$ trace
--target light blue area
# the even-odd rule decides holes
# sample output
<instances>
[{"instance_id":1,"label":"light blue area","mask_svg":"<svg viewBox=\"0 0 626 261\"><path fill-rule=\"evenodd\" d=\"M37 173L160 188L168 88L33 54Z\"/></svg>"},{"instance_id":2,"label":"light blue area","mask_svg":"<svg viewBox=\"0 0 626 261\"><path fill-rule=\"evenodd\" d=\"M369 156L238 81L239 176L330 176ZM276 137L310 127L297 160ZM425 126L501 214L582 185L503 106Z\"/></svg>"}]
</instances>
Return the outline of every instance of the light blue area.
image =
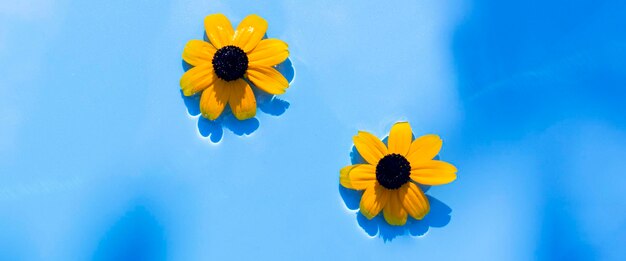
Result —
<instances>
[{"instance_id":1,"label":"light blue area","mask_svg":"<svg viewBox=\"0 0 626 261\"><path fill-rule=\"evenodd\" d=\"M0 3L0 260L325 260L329 259L368 260L626 260L626 204L624 200L626 140L626 4L622 1L457 0L383 1L120 1L21 0ZM216 124L193 117L193 99L182 99L178 84L182 74L181 53L187 40L203 38L203 18L210 13L225 13L235 24L248 14L257 13L269 21L268 37L288 41L295 76L288 92L276 99L263 95L257 118L243 123L226 118ZM368 222L356 213L354 192L339 189L339 168L351 164L352 136L362 129L384 138L394 122L408 119L416 135L435 133L445 139L440 159L454 163L459 169L457 182L428 190L434 210L428 220L399 229L384 226L380 218Z\"/></svg>"}]
</instances>

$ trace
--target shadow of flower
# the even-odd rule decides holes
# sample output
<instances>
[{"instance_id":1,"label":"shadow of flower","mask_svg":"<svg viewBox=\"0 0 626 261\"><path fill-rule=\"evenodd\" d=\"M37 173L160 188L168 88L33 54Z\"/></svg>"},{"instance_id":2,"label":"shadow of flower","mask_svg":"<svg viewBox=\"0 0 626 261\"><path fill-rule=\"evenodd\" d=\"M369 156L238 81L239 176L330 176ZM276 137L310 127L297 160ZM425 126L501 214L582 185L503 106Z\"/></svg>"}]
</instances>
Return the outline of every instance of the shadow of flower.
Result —
<instances>
[{"instance_id":1,"label":"shadow of flower","mask_svg":"<svg viewBox=\"0 0 626 261\"><path fill-rule=\"evenodd\" d=\"M380 236L385 242L390 241L399 236L407 235L419 237L425 235L431 227L443 227L447 225L451 219L451 208L435 198L427 195L431 209L428 215L421 220L417 220L410 217L407 219L407 223L403 226L394 226L390 225L385 221L383 216L379 215L370 220L369 220L359 212L356 213L356 218L359 225L370 237Z\"/></svg>"}]
</instances>

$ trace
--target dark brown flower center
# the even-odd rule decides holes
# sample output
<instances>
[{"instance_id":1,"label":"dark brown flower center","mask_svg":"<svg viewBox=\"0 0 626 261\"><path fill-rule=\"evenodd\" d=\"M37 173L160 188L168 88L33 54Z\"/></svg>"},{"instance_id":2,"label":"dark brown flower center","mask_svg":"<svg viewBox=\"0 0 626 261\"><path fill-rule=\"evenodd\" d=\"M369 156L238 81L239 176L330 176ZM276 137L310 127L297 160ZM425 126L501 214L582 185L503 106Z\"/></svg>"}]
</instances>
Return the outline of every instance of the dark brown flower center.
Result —
<instances>
[{"instance_id":1,"label":"dark brown flower center","mask_svg":"<svg viewBox=\"0 0 626 261\"><path fill-rule=\"evenodd\" d=\"M212 62L214 70L217 76L221 79L227 81L232 81L243 77L248 67L248 58L245 52L240 48L236 46L228 45L230 46L225 46L216 51L213 58Z\"/></svg>"},{"instance_id":2,"label":"dark brown flower center","mask_svg":"<svg viewBox=\"0 0 626 261\"><path fill-rule=\"evenodd\" d=\"M408 182L409 182L410 178L410 174L411 168L409 161L403 156L399 154L390 154L383 157L378 163L376 167L376 178L380 185L388 189L397 189Z\"/></svg>"}]
</instances>

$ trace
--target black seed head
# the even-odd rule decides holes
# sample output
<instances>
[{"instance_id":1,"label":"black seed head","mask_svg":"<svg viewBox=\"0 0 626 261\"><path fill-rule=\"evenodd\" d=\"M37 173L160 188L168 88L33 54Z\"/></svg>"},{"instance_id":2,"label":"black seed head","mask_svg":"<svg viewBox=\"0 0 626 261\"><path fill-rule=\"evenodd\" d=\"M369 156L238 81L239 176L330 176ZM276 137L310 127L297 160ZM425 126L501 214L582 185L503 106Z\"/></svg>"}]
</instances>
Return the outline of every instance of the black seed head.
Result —
<instances>
[{"instance_id":1,"label":"black seed head","mask_svg":"<svg viewBox=\"0 0 626 261\"><path fill-rule=\"evenodd\" d=\"M232 81L243 77L248 67L248 58L245 52L240 48L235 46L229 45L230 46L225 46L216 51L213 58L212 62L214 70L217 76L221 79L227 81Z\"/></svg>"},{"instance_id":2,"label":"black seed head","mask_svg":"<svg viewBox=\"0 0 626 261\"><path fill-rule=\"evenodd\" d=\"M409 161L403 156L399 154L389 154L382 158L378 163L376 167L376 177L379 184L388 189L397 189L408 182L409 182L410 178L410 171L411 169Z\"/></svg>"}]
</instances>

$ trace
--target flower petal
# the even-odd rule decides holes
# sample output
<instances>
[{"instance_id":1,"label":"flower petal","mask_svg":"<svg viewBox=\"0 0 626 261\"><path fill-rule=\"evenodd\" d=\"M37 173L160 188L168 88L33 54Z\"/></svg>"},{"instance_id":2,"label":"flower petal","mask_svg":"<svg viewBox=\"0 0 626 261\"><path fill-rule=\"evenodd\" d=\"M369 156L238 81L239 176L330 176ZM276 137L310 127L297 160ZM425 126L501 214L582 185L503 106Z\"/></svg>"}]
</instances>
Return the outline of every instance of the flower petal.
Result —
<instances>
[{"instance_id":1,"label":"flower petal","mask_svg":"<svg viewBox=\"0 0 626 261\"><path fill-rule=\"evenodd\" d=\"M425 195L417 185L413 183L409 182L401 187L398 191L398 195L399 199L402 203L402 205L409 215L414 218L420 220L430 211L430 208L428 200Z\"/></svg>"},{"instance_id":2,"label":"flower petal","mask_svg":"<svg viewBox=\"0 0 626 261\"><path fill-rule=\"evenodd\" d=\"M248 53L254 49L259 43L264 36L268 27L267 21L259 16L254 14L252 14L244 18L238 26L234 34L233 45L237 46L244 50L244 52Z\"/></svg>"},{"instance_id":3,"label":"flower petal","mask_svg":"<svg viewBox=\"0 0 626 261\"><path fill-rule=\"evenodd\" d=\"M222 14L213 14L207 16L204 21L204 24L207 36L213 46L219 49L230 44L231 46L234 33L233 27L227 17Z\"/></svg>"},{"instance_id":4,"label":"flower petal","mask_svg":"<svg viewBox=\"0 0 626 261\"><path fill-rule=\"evenodd\" d=\"M422 162L418 165L412 167L410 178L416 182L421 184L428 185L440 185L449 183L455 180L457 171L456 167L449 163L443 161L435 160L431 160L426 162Z\"/></svg>"},{"instance_id":5,"label":"flower petal","mask_svg":"<svg viewBox=\"0 0 626 261\"><path fill-rule=\"evenodd\" d=\"M212 63L213 56L217 50L214 46L205 41L199 40L190 40L186 45L183 52L182 56L183 60L193 66L197 66L203 63Z\"/></svg>"},{"instance_id":6,"label":"flower petal","mask_svg":"<svg viewBox=\"0 0 626 261\"><path fill-rule=\"evenodd\" d=\"M388 147L389 153L394 153L399 154L403 156L406 156L409 149L411 145L412 139L412 131L410 126L408 122L398 122L393 125L390 132L388 142Z\"/></svg>"},{"instance_id":7,"label":"flower petal","mask_svg":"<svg viewBox=\"0 0 626 261\"><path fill-rule=\"evenodd\" d=\"M260 66L273 66L281 63L287 59L289 55L288 46L284 41L277 39L262 39L259 43L252 51L248 56L249 62L249 67Z\"/></svg>"},{"instance_id":8,"label":"flower petal","mask_svg":"<svg viewBox=\"0 0 626 261\"><path fill-rule=\"evenodd\" d=\"M224 110L225 106L229 99L230 93L229 83L225 81L217 79L214 84L213 84L203 91L200 101L200 110L203 116L210 120L214 120L218 118Z\"/></svg>"},{"instance_id":9,"label":"flower petal","mask_svg":"<svg viewBox=\"0 0 626 261\"><path fill-rule=\"evenodd\" d=\"M367 164L357 164L342 168L340 171L340 183L345 187L350 189L359 190L363 190L372 185L376 180L375 167L371 165Z\"/></svg>"},{"instance_id":10,"label":"flower petal","mask_svg":"<svg viewBox=\"0 0 626 261\"><path fill-rule=\"evenodd\" d=\"M356 148L360 155L369 163L375 166L381 158L388 154L386 146L375 136L367 132L363 131L359 131L358 135L353 137L353 141Z\"/></svg>"},{"instance_id":11,"label":"flower petal","mask_svg":"<svg viewBox=\"0 0 626 261\"><path fill-rule=\"evenodd\" d=\"M255 86L264 91L270 94L276 95L285 93L286 89L289 87L289 83L282 74L275 69L270 67L254 67L247 70L247 77Z\"/></svg>"},{"instance_id":12,"label":"flower petal","mask_svg":"<svg viewBox=\"0 0 626 261\"><path fill-rule=\"evenodd\" d=\"M242 120L253 118L256 114L256 102L255 97L251 88L247 82L246 83L243 79L239 79L231 82L234 83L230 86L231 90L231 94L229 99L229 103L233 113L237 119Z\"/></svg>"},{"instance_id":13,"label":"flower petal","mask_svg":"<svg viewBox=\"0 0 626 261\"><path fill-rule=\"evenodd\" d=\"M421 161L427 161L433 159L439 152L442 146L442 141L439 136L432 134L427 135L415 139L411 145L407 154L407 159L412 165L417 164Z\"/></svg>"},{"instance_id":14,"label":"flower petal","mask_svg":"<svg viewBox=\"0 0 626 261\"><path fill-rule=\"evenodd\" d=\"M402 204L400 200L398 191L389 191L390 195L387 205L384 207L383 212L385 220L391 225L398 226L404 225L406 223L408 215Z\"/></svg>"},{"instance_id":15,"label":"flower petal","mask_svg":"<svg viewBox=\"0 0 626 261\"><path fill-rule=\"evenodd\" d=\"M360 211L367 219L371 219L377 215L384 208L388 201L390 192L377 183L374 183L367 188L363 194L360 203Z\"/></svg>"},{"instance_id":16,"label":"flower petal","mask_svg":"<svg viewBox=\"0 0 626 261\"><path fill-rule=\"evenodd\" d=\"M212 63L204 63L200 65L192 68L183 74L180 81L180 85L184 95L186 96L190 96L205 89L211 85L212 85L216 78L217 78L214 72Z\"/></svg>"},{"instance_id":17,"label":"flower petal","mask_svg":"<svg viewBox=\"0 0 626 261\"><path fill-rule=\"evenodd\" d=\"M350 171L358 165L351 165L349 166L343 167L340 171L340 184L344 187L350 189L354 189L350 181L349 176Z\"/></svg>"}]
</instances>

